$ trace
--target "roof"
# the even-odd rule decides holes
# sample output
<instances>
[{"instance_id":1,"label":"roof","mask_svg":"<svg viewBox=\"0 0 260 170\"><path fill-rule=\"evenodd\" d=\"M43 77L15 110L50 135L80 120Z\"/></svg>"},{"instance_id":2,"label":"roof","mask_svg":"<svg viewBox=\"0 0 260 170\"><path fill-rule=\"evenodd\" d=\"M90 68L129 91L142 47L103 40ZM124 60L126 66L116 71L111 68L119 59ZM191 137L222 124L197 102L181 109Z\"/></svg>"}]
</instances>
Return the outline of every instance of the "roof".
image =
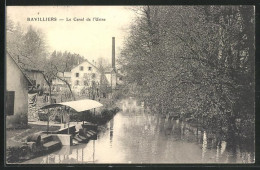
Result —
<instances>
[{"instance_id":1,"label":"roof","mask_svg":"<svg viewBox=\"0 0 260 170\"><path fill-rule=\"evenodd\" d=\"M65 78L70 78L71 76L71 72L59 72L56 74L60 77Z\"/></svg>"},{"instance_id":2,"label":"roof","mask_svg":"<svg viewBox=\"0 0 260 170\"><path fill-rule=\"evenodd\" d=\"M28 68L24 69L26 72L44 72L42 70L34 69L26 69Z\"/></svg>"},{"instance_id":3,"label":"roof","mask_svg":"<svg viewBox=\"0 0 260 170\"><path fill-rule=\"evenodd\" d=\"M42 107L41 109L45 109L57 107L63 106L67 106L73 109L78 112L80 112L96 108L104 106L102 104L94 100L86 99L83 100L73 101L60 103L56 104L52 104L48 105Z\"/></svg>"},{"instance_id":4,"label":"roof","mask_svg":"<svg viewBox=\"0 0 260 170\"><path fill-rule=\"evenodd\" d=\"M97 69L99 72L100 70L100 69L86 59L87 60L85 60L76 66L71 69L72 71L74 69L85 62L89 63L91 65Z\"/></svg>"},{"instance_id":5,"label":"roof","mask_svg":"<svg viewBox=\"0 0 260 170\"><path fill-rule=\"evenodd\" d=\"M111 73L113 70L116 74L116 70L114 68L110 67L111 68L108 68L104 71L106 75L106 73Z\"/></svg>"},{"instance_id":6,"label":"roof","mask_svg":"<svg viewBox=\"0 0 260 170\"><path fill-rule=\"evenodd\" d=\"M14 62L20 70L30 84L33 85L33 84L29 77L25 74L24 70L15 60L7 51L7 54Z\"/></svg>"},{"instance_id":7,"label":"roof","mask_svg":"<svg viewBox=\"0 0 260 170\"><path fill-rule=\"evenodd\" d=\"M43 70L41 70L37 67L34 65L25 65L21 68L23 68L23 70L30 71L39 72L43 72ZM20 65L19 62L18 64Z\"/></svg>"}]
</instances>

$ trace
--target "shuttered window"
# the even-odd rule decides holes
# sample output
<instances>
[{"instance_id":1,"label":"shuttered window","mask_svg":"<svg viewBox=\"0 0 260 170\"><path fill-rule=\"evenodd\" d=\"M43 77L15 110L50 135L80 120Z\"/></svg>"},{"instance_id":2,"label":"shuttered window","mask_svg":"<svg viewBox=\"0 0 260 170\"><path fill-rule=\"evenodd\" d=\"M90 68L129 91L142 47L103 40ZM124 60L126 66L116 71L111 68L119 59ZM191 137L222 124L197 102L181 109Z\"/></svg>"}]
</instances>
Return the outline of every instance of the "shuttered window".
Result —
<instances>
[{"instance_id":1,"label":"shuttered window","mask_svg":"<svg viewBox=\"0 0 260 170\"><path fill-rule=\"evenodd\" d=\"M7 91L6 94L6 115L14 115L14 106L15 92L13 91Z\"/></svg>"}]
</instances>

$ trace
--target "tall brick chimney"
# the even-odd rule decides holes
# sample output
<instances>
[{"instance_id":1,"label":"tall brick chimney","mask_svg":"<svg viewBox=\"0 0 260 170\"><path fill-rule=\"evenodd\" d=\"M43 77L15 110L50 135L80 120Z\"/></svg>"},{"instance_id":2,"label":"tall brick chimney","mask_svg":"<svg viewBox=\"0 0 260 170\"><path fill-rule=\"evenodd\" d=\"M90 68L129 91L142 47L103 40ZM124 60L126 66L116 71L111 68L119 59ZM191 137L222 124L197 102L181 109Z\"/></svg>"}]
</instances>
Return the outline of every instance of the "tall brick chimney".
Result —
<instances>
[{"instance_id":1,"label":"tall brick chimney","mask_svg":"<svg viewBox=\"0 0 260 170\"><path fill-rule=\"evenodd\" d=\"M115 37L112 37L112 68L116 69L115 68Z\"/></svg>"}]
</instances>

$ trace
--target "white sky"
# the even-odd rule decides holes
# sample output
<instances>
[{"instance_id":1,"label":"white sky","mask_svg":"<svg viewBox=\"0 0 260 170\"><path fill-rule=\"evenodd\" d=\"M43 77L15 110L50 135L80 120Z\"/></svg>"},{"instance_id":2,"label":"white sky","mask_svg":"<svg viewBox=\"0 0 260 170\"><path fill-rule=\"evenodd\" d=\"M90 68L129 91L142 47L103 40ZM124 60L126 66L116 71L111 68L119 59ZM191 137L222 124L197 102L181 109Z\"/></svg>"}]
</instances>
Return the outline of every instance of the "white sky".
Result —
<instances>
[{"instance_id":1,"label":"white sky","mask_svg":"<svg viewBox=\"0 0 260 170\"><path fill-rule=\"evenodd\" d=\"M129 26L136 15L128 7L120 6L7 6L7 14L15 23L19 22L25 29L30 25L41 30L45 34L50 53L55 50L60 51L66 51L73 53L77 53L85 57L90 61L95 60L100 57L106 58L111 63L112 47L112 37L115 37L116 47L116 57L118 56L122 47L123 41L126 37L129 30ZM62 18L66 19L66 17L73 19L75 17L82 18L82 17L91 19L94 17L105 18L107 21L73 21L69 22L63 21L58 21L54 22L48 21L27 21L27 17L57 17L57 19Z\"/></svg>"}]
</instances>

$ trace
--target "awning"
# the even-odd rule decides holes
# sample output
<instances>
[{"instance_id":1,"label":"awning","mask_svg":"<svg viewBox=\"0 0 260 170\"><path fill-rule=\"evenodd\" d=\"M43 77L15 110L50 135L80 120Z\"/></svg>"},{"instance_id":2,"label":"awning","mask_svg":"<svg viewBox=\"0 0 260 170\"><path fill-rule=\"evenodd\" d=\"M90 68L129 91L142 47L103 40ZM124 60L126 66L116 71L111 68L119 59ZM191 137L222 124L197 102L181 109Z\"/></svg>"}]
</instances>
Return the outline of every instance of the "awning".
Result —
<instances>
[{"instance_id":1,"label":"awning","mask_svg":"<svg viewBox=\"0 0 260 170\"><path fill-rule=\"evenodd\" d=\"M96 108L104 106L102 104L94 100L86 99L82 100L74 101L58 103L47 105L42 107L41 109L45 109L57 107L63 106L67 106L73 109L78 112L80 112Z\"/></svg>"}]
</instances>

